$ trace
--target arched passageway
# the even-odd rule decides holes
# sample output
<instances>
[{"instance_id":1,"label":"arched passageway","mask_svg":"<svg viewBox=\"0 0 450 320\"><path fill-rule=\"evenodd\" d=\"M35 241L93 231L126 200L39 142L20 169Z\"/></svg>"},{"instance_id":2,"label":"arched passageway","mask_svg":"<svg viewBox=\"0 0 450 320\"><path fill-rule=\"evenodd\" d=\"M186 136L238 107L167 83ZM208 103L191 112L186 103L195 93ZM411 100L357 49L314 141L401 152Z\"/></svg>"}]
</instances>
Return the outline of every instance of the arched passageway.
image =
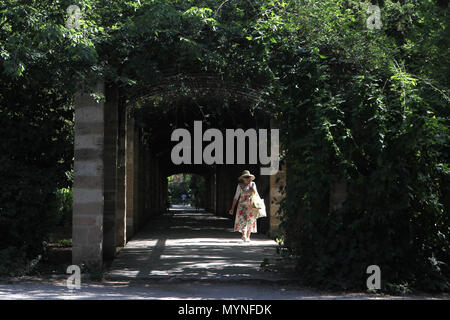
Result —
<instances>
[{"instance_id":1,"label":"arched passageway","mask_svg":"<svg viewBox=\"0 0 450 320\"><path fill-rule=\"evenodd\" d=\"M276 127L270 118L255 107L261 100L252 90L247 93L217 85L218 81L207 82L201 81L191 81L195 90L189 90L187 94L179 92L179 88L169 88L170 84L156 89L148 88L136 98L129 97L118 87L100 82L94 92L106 95L105 101L96 101L87 93L80 92L75 98L75 142L73 232L73 264L98 264L115 257L119 250L148 222L165 212L167 205L167 177L176 173L195 173L204 177L207 185L207 210L218 216L227 217L236 186L236 177L246 168L255 174L259 192L266 202L268 217L258 220L260 232L268 232L277 228L280 221L276 215L280 198L280 187L285 184L286 171L283 165L275 175L261 175L259 164L248 164L248 151L245 163L197 163L194 158L190 164L175 164L171 158L171 152L177 142L171 140L172 131L182 127L195 136L194 121L201 121L203 131L212 128L221 130L242 128L268 129Z\"/></svg>"}]
</instances>

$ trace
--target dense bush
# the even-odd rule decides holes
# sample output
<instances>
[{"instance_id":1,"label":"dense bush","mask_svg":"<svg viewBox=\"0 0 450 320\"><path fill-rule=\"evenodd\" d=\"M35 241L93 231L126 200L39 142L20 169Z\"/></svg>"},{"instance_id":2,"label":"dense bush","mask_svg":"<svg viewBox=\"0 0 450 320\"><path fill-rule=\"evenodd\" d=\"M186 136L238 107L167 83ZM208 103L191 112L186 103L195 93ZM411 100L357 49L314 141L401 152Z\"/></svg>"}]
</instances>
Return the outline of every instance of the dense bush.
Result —
<instances>
[{"instance_id":1,"label":"dense bush","mask_svg":"<svg viewBox=\"0 0 450 320\"><path fill-rule=\"evenodd\" d=\"M7 102L0 111L0 136L9 138L1 140L0 149L0 175L1 179L0 190L0 250L15 247L16 257L22 257L23 252L28 259L34 259L42 248L42 244L56 220L55 194L54 189L65 184L65 171L70 168L72 156L71 128L64 119L67 111L48 111L51 101L42 101L31 92L27 96L22 88L22 96L13 96L17 90L2 86L0 93L3 102ZM16 103L20 105L20 109L16 108Z\"/></svg>"},{"instance_id":2,"label":"dense bush","mask_svg":"<svg viewBox=\"0 0 450 320\"><path fill-rule=\"evenodd\" d=\"M24 96L12 98L16 90L2 87L0 95L7 103L0 111L0 135L9 139L2 139L0 145L0 175L1 179L0 190L0 250L14 248L15 255L10 256L23 260L23 255L30 260L36 257L42 250L42 243L47 237L51 228L58 222L55 189L69 183L65 177L65 170L70 169L72 157L71 127L65 122L66 111L48 110L52 102L39 100L31 91L29 96L25 95L25 90L21 90ZM20 105L21 109L15 108L15 102ZM2 259L0 264L8 262Z\"/></svg>"},{"instance_id":3,"label":"dense bush","mask_svg":"<svg viewBox=\"0 0 450 320\"><path fill-rule=\"evenodd\" d=\"M73 193L72 188L61 188L56 191L56 211L55 209L56 215L56 225L61 226L72 226L72 215Z\"/></svg>"},{"instance_id":4,"label":"dense bush","mask_svg":"<svg viewBox=\"0 0 450 320\"><path fill-rule=\"evenodd\" d=\"M71 187L71 182L65 173L71 171L73 158L73 93L77 91L78 85L89 71L77 72L87 67L96 59L88 41L65 27L65 9L53 1L0 1L0 174L0 272L10 271L21 265L27 265L41 253L50 231L58 221L58 202L56 190Z\"/></svg>"},{"instance_id":5,"label":"dense bush","mask_svg":"<svg viewBox=\"0 0 450 320\"><path fill-rule=\"evenodd\" d=\"M367 276L366 267L374 264L380 266L383 289L393 291L400 286L430 290L450 290L450 232L448 200L449 156L449 142L448 78L437 70L449 70L445 33L448 28L447 12L427 1L420 3L406 1L404 5L386 0L382 9L385 28L378 32L349 28L349 22L359 18L355 1L342 7L339 1L324 1L322 5L302 7L298 21L300 30L309 29L303 40L297 64L286 80L286 88L290 87L288 82L303 84L281 110L281 120L288 133L285 142L290 180L287 187L287 196L283 204L283 226L286 232L285 243L298 258L298 270L307 283L326 287L365 289ZM330 187L337 182L346 182L348 198L341 209L333 210L329 206ZM430 32L429 28L433 28L433 36L423 37Z\"/></svg>"}]
</instances>

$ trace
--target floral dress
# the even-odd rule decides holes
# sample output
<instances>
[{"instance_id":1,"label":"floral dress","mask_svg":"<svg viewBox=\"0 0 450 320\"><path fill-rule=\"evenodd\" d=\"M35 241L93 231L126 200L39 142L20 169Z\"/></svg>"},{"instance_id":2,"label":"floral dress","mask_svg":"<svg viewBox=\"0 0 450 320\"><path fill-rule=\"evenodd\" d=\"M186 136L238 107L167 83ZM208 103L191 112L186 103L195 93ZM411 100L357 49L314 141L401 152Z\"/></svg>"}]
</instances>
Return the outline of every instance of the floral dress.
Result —
<instances>
[{"instance_id":1,"label":"floral dress","mask_svg":"<svg viewBox=\"0 0 450 320\"><path fill-rule=\"evenodd\" d=\"M252 190L257 188L252 181L249 186L238 185L238 188L240 188L240 195L237 208L234 227L234 231L239 231L245 234L245 233L249 231L253 233L257 233L256 214L255 209L253 209L251 204Z\"/></svg>"}]
</instances>

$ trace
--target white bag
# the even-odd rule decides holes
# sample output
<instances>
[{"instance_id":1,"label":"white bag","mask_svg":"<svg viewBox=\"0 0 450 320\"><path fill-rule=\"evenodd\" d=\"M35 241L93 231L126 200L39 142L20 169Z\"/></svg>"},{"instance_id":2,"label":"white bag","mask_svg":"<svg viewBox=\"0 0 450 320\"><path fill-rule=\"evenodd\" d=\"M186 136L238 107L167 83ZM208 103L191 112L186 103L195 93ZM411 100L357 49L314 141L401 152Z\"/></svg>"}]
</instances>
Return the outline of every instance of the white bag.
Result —
<instances>
[{"instance_id":1,"label":"white bag","mask_svg":"<svg viewBox=\"0 0 450 320\"><path fill-rule=\"evenodd\" d=\"M266 213L266 209L265 204L263 200L264 199L260 199L263 201L261 201L262 203L262 207L258 209L257 214L257 218L265 217L267 216Z\"/></svg>"},{"instance_id":2,"label":"white bag","mask_svg":"<svg viewBox=\"0 0 450 320\"><path fill-rule=\"evenodd\" d=\"M264 201L264 199L260 198L259 193L258 195L257 193L253 195L252 200L252 206L255 210L256 208L257 215L256 213L256 218L266 217L266 209Z\"/></svg>"}]
</instances>

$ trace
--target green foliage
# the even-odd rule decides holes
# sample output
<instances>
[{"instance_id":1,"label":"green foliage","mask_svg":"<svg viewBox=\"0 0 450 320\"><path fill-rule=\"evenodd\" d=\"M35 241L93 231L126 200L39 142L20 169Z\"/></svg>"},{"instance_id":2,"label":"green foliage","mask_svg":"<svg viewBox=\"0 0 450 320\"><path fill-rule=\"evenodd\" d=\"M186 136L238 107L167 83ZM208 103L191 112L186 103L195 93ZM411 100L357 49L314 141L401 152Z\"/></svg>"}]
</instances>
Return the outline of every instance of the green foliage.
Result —
<instances>
[{"instance_id":1,"label":"green foliage","mask_svg":"<svg viewBox=\"0 0 450 320\"><path fill-rule=\"evenodd\" d=\"M28 274L34 270L41 259L42 256L40 255L33 259L26 258L26 253L18 248L10 246L10 247L0 250L0 275L15 276L22 276Z\"/></svg>"},{"instance_id":2,"label":"green foliage","mask_svg":"<svg viewBox=\"0 0 450 320\"><path fill-rule=\"evenodd\" d=\"M204 177L200 176L196 174L176 174L168 177L168 193L169 203L174 204L182 204L182 194L186 194L186 200L185 202L199 208L205 207L206 203L206 186Z\"/></svg>"},{"instance_id":3,"label":"green foliage","mask_svg":"<svg viewBox=\"0 0 450 320\"><path fill-rule=\"evenodd\" d=\"M57 220L56 224L60 226L72 225L72 210L73 196L73 192L71 188L61 188L56 191L56 204L57 206L55 212L57 216L56 218Z\"/></svg>"},{"instance_id":4,"label":"green foliage","mask_svg":"<svg viewBox=\"0 0 450 320\"><path fill-rule=\"evenodd\" d=\"M72 245L72 239L62 239L58 241L58 245L62 247L71 247Z\"/></svg>"},{"instance_id":5,"label":"green foliage","mask_svg":"<svg viewBox=\"0 0 450 320\"><path fill-rule=\"evenodd\" d=\"M404 5L387 1L382 9L385 29L376 33L356 28L361 20L355 12L356 2L324 1L315 7L304 0L303 15L297 19L299 30L308 29L297 41L303 41L296 68L290 72L286 87L294 93L280 109L282 125L289 133L285 136L286 156L289 164L288 171L292 179L287 187L287 196L283 204L283 225L286 231L285 244L299 257L298 269L308 283L326 287L364 289L367 265L378 264L382 271L383 289L390 291L408 282L410 287L436 291L450 290L450 227L445 197L448 178L449 139L448 118L448 79L444 79L437 70L448 70L448 50L437 50L441 62L433 65L425 61L423 54L430 47L440 46L445 38L434 37L434 42L417 41L417 34L423 34L425 28L419 21L435 21L433 33L443 35L448 26L445 13L431 2L424 1L420 4L406 1ZM335 210L329 207L329 193L332 183L346 181L348 192L343 208ZM304 84L296 88L290 84Z\"/></svg>"},{"instance_id":6,"label":"green foliage","mask_svg":"<svg viewBox=\"0 0 450 320\"><path fill-rule=\"evenodd\" d=\"M182 194L186 194L186 202L190 202L190 190L189 186L190 186L191 175L179 174L168 177L168 199L170 204L182 204Z\"/></svg>"},{"instance_id":7,"label":"green foliage","mask_svg":"<svg viewBox=\"0 0 450 320\"><path fill-rule=\"evenodd\" d=\"M0 250L0 275L7 275L11 276L20 275L24 273L24 267L27 263L27 260L25 256L25 253L17 248L11 246Z\"/></svg>"},{"instance_id":8,"label":"green foliage","mask_svg":"<svg viewBox=\"0 0 450 320\"><path fill-rule=\"evenodd\" d=\"M73 116L72 97L77 88L77 83L81 83L88 78L89 71L82 74L76 71L93 65L96 60L92 45L88 40L79 38L79 33L64 27L65 9L64 4L56 4L50 1L1 1L0 6L0 134L0 204L0 251L16 253L10 256L18 265L34 258L43 251L43 242L57 221L57 196L55 190L70 187L71 183L65 173L71 170L73 158ZM9 264L5 255L0 264Z\"/></svg>"}]
</instances>

